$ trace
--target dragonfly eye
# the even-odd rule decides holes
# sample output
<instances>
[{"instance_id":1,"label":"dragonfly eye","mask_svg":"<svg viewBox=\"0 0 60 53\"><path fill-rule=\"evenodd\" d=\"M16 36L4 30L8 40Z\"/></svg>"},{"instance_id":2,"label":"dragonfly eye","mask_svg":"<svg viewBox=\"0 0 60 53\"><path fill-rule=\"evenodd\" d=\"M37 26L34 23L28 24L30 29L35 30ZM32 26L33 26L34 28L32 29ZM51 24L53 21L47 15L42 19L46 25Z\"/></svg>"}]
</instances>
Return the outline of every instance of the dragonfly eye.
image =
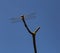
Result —
<instances>
[{"instance_id":1,"label":"dragonfly eye","mask_svg":"<svg viewBox=\"0 0 60 53\"><path fill-rule=\"evenodd\" d=\"M22 21L24 19L24 15L22 15L21 17Z\"/></svg>"}]
</instances>

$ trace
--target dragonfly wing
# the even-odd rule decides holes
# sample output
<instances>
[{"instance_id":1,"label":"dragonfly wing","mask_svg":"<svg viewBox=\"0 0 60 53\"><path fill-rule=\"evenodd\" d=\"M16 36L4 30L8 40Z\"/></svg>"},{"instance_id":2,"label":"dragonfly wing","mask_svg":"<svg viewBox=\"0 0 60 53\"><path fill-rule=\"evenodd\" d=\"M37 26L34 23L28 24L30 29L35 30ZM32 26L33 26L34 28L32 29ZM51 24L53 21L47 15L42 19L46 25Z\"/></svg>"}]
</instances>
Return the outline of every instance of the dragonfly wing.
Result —
<instances>
[{"instance_id":1,"label":"dragonfly wing","mask_svg":"<svg viewBox=\"0 0 60 53\"><path fill-rule=\"evenodd\" d=\"M34 18L35 20L36 16L36 13L31 13L29 14L25 14L24 17L26 19L30 19ZM21 17L20 16L18 17L10 18L10 21L13 23L20 22L21 21Z\"/></svg>"},{"instance_id":2,"label":"dragonfly wing","mask_svg":"<svg viewBox=\"0 0 60 53\"><path fill-rule=\"evenodd\" d=\"M13 23L20 22L21 21L19 16L18 18L16 17L14 18L10 18L10 21Z\"/></svg>"},{"instance_id":3,"label":"dragonfly wing","mask_svg":"<svg viewBox=\"0 0 60 53\"><path fill-rule=\"evenodd\" d=\"M31 13L24 16L26 17L24 18L28 19L32 19L36 18L36 13Z\"/></svg>"}]
</instances>

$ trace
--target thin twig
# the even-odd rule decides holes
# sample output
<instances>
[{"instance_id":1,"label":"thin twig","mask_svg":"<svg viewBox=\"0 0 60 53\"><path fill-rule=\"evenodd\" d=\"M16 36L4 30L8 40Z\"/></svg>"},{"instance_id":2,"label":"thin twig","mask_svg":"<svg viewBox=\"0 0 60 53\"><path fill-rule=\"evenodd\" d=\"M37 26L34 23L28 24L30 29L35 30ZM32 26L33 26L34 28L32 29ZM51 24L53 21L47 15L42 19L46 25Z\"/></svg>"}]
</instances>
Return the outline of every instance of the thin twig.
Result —
<instances>
[{"instance_id":1,"label":"thin twig","mask_svg":"<svg viewBox=\"0 0 60 53\"><path fill-rule=\"evenodd\" d=\"M34 52L35 53L37 53L36 43L35 36L32 36L33 40Z\"/></svg>"},{"instance_id":2,"label":"thin twig","mask_svg":"<svg viewBox=\"0 0 60 53\"><path fill-rule=\"evenodd\" d=\"M31 32L27 25L25 21L24 16L20 16L22 17L22 22L23 20L24 25L27 30L32 36L33 40L34 52L35 53L37 53L36 42L35 38L37 31L41 28L39 27L33 32Z\"/></svg>"},{"instance_id":3,"label":"thin twig","mask_svg":"<svg viewBox=\"0 0 60 53\"><path fill-rule=\"evenodd\" d=\"M20 16L22 17L22 21L23 21L25 27L30 34L32 34L32 33L28 27L25 21L24 16Z\"/></svg>"}]
</instances>

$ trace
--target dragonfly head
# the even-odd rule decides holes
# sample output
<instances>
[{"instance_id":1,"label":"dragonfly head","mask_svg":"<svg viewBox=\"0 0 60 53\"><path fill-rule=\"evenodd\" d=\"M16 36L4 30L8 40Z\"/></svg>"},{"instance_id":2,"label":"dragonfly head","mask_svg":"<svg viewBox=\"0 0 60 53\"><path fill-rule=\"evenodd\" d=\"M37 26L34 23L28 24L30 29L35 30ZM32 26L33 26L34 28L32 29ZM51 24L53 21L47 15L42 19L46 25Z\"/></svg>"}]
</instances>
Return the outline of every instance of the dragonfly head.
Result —
<instances>
[{"instance_id":1,"label":"dragonfly head","mask_svg":"<svg viewBox=\"0 0 60 53\"><path fill-rule=\"evenodd\" d=\"M22 15L21 17L22 21L24 19L24 15Z\"/></svg>"}]
</instances>

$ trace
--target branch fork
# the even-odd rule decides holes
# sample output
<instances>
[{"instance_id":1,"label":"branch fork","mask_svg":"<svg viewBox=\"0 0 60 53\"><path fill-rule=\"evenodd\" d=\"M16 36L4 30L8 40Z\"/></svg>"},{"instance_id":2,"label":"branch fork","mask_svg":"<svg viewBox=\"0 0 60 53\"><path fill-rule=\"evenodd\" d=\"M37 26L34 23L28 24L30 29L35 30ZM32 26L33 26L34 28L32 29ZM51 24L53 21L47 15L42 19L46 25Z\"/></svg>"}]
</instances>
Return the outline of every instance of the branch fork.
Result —
<instances>
[{"instance_id":1,"label":"branch fork","mask_svg":"<svg viewBox=\"0 0 60 53\"><path fill-rule=\"evenodd\" d=\"M23 20L24 25L28 32L32 35L34 48L34 52L37 53L36 45L36 41L35 38L36 34L40 28L41 27L37 27L34 32L31 32L26 23L24 18L24 14L22 17L21 15L22 22Z\"/></svg>"}]
</instances>

